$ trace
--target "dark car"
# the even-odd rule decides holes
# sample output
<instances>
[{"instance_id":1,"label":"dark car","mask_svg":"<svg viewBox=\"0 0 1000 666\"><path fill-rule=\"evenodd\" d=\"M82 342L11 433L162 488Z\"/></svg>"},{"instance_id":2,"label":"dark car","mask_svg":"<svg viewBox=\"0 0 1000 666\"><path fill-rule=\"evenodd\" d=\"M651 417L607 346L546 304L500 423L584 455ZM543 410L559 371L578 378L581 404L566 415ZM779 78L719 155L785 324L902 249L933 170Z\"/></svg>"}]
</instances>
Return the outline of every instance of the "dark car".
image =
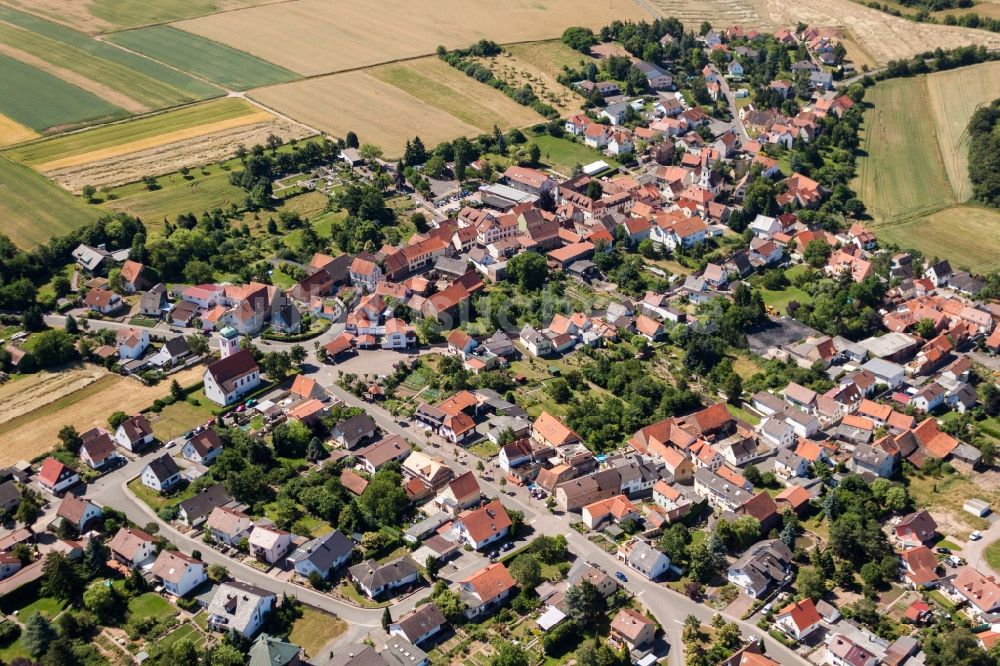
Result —
<instances>
[{"instance_id":1,"label":"dark car","mask_svg":"<svg viewBox=\"0 0 1000 666\"><path fill-rule=\"evenodd\" d=\"M508 542L503 544L500 548L501 551L506 552L510 551L514 548L514 544L510 542Z\"/></svg>"},{"instance_id":2,"label":"dark car","mask_svg":"<svg viewBox=\"0 0 1000 666\"><path fill-rule=\"evenodd\" d=\"M615 575L616 578L622 582L628 582L628 578L620 571L616 571L614 575Z\"/></svg>"},{"instance_id":3,"label":"dark car","mask_svg":"<svg viewBox=\"0 0 1000 666\"><path fill-rule=\"evenodd\" d=\"M952 551L948 548L946 547L939 547L935 549L937 553L945 555L950 555Z\"/></svg>"},{"instance_id":4,"label":"dark car","mask_svg":"<svg viewBox=\"0 0 1000 666\"><path fill-rule=\"evenodd\" d=\"M499 552L495 550L489 553L488 558L491 560L496 560L499 556Z\"/></svg>"}]
</instances>

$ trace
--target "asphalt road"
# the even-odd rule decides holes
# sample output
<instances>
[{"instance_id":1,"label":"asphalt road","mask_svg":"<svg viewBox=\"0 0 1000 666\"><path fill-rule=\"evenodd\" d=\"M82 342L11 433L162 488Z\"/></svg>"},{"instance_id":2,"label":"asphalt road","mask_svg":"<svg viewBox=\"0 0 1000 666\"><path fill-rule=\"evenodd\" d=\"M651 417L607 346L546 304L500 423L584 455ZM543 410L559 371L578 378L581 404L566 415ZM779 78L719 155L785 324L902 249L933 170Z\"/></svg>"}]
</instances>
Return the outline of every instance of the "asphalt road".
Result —
<instances>
[{"instance_id":1,"label":"asphalt road","mask_svg":"<svg viewBox=\"0 0 1000 666\"><path fill-rule=\"evenodd\" d=\"M285 582L250 566L226 557L197 539L185 535L164 521L127 489L127 482L139 474L143 466L163 451L153 451L104 476L88 488L87 495L100 504L118 509L139 525L156 522L162 533L184 551L199 550L205 563L225 565L233 577L279 594L287 593L310 605L339 616L350 624L350 630L336 642L359 641L366 634L381 635L381 609L363 609L307 588ZM613 555L606 552L570 527L574 517L549 513L542 502L532 500L525 489L509 485L502 489L480 477L480 484L486 496L502 496L505 505L523 512L527 523L534 529L535 534L565 535L574 554L609 571L622 570L629 578L625 587L648 607L664 629L671 648L669 656L670 666L683 666L681 635L683 619L691 613L707 623L715 611L662 585L645 580L637 573L619 564ZM310 343L305 372L346 404L364 409L385 432L401 435L415 443L423 444L427 441L422 429L399 425L383 407L364 402L337 386L336 367L317 363ZM768 655L783 664L806 664L803 659L749 623L740 622L743 633L757 635L764 640ZM479 459L463 450L435 437L440 451L457 475L474 468ZM394 618L408 612L424 594L420 591L392 605ZM92 322L113 328L122 327L109 322ZM333 338L338 332L330 331L323 338Z\"/></svg>"}]
</instances>

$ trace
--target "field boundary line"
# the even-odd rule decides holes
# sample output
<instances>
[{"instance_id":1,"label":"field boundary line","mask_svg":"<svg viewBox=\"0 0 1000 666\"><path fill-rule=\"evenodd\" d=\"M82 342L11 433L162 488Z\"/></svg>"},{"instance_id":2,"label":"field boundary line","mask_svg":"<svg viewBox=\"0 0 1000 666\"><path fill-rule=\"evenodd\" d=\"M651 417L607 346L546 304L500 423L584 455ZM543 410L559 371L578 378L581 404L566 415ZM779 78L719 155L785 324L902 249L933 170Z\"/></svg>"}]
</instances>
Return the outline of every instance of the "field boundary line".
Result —
<instances>
[{"instance_id":1,"label":"field boundary line","mask_svg":"<svg viewBox=\"0 0 1000 666\"><path fill-rule=\"evenodd\" d=\"M210 16L226 14L265 6L285 4L299 1L297 0L273 0L262 2L257 4L235 7L229 9L192 16L126 27L122 27L114 30L108 30L91 33L86 33L96 37L143 28L167 25L171 25L182 21L193 20Z\"/></svg>"}]
</instances>

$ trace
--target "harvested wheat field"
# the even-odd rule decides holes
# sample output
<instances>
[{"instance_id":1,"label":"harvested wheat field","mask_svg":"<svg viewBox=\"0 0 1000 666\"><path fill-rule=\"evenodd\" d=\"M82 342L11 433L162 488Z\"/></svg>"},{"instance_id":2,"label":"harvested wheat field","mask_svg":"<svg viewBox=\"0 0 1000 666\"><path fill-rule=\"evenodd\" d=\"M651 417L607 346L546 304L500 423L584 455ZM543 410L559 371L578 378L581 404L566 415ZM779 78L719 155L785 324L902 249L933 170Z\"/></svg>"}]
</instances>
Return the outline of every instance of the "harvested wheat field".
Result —
<instances>
[{"instance_id":1,"label":"harvested wheat field","mask_svg":"<svg viewBox=\"0 0 1000 666\"><path fill-rule=\"evenodd\" d=\"M157 0L153 2L146 0L4 0L7 4L50 20L55 21L85 32L96 33L105 32L120 28L133 27L182 19L281 0Z\"/></svg>"},{"instance_id":2,"label":"harvested wheat field","mask_svg":"<svg viewBox=\"0 0 1000 666\"><path fill-rule=\"evenodd\" d=\"M697 29L703 22L707 21L718 28L736 24L757 28L769 28L768 17L765 0L689 0L679 3L668 0L649 0L649 4L653 6L662 17L675 17L681 20L688 29Z\"/></svg>"},{"instance_id":3,"label":"harvested wheat field","mask_svg":"<svg viewBox=\"0 0 1000 666\"><path fill-rule=\"evenodd\" d=\"M299 124L268 115L269 120L248 125L242 124L236 127L160 145L155 147L101 159L77 166L67 167L46 171L46 175L71 192L79 193L84 185L103 186L116 186L137 181L143 176L151 175L155 176L174 172L185 166L190 167L219 162L233 156L237 146L242 145L249 147L258 144L265 144L267 137L272 134L278 135L285 140L306 138L316 133Z\"/></svg>"},{"instance_id":4,"label":"harvested wheat field","mask_svg":"<svg viewBox=\"0 0 1000 666\"><path fill-rule=\"evenodd\" d=\"M425 144L432 146L444 140L480 134L482 130L361 71L335 75L260 89L251 93L253 98L299 121L341 137L352 131L357 131L361 142L379 145L389 157L400 157L406 141L419 133Z\"/></svg>"},{"instance_id":5,"label":"harvested wheat field","mask_svg":"<svg viewBox=\"0 0 1000 666\"><path fill-rule=\"evenodd\" d=\"M20 124L0 114L0 146L6 146L39 137L38 134L31 129Z\"/></svg>"},{"instance_id":6,"label":"harvested wheat field","mask_svg":"<svg viewBox=\"0 0 1000 666\"><path fill-rule=\"evenodd\" d=\"M5 407L0 429L3 445L0 449L0 465L8 465L21 459L30 460L53 448L58 443L57 435L60 428L67 424L75 426L79 432L98 426L108 428L107 417L115 411L135 413L151 405L154 400L169 394L169 382L150 387L94 366L81 366L56 373L44 372L17 380L0 387L0 401ZM189 386L201 381L204 368L197 366L173 375L182 386Z\"/></svg>"},{"instance_id":7,"label":"harvested wheat field","mask_svg":"<svg viewBox=\"0 0 1000 666\"><path fill-rule=\"evenodd\" d=\"M500 43L558 38L567 26L577 25L599 28L614 20L649 19L653 17L633 0L548 0L543 3L532 0L483 0L473 3L463 0L411 0L405 3L377 0L362 3L332 2L325 0L296 0L292 2L256 7L179 22L173 26L225 44L304 75L331 73L432 54L439 44L449 48L464 47L484 37Z\"/></svg>"},{"instance_id":8,"label":"harvested wheat field","mask_svg":"<svg viewBox=\"0 0 1000 666\"><path fill-rule=\"evenodd\" d=\"M368 69L365 73L393 86L409 95L483 131L490 130L495 125L505 129L543 122L544 118L530 108L518 104L500 91L479 82L447 64L436 56L424 58ZM536 90L540 96L542 90Z\"/></svg>"},{"instance_id":9,"label":"harvested wheat field","mask_svg":"<svg viewBox=\"0 0 1000 666\"><path fill-rule=\"evenodd\" d=\"M968 174L968 146L967 125L974 111L980 106L1000 97L1000 62L990 62L974 66L931 74L927 78L930 105L936 121L937 138L945 168L957 200L961 202L969 201L972 197L972 186Z\"/></svg>"},{"instance_id":10,"label":"harvested wheat field","mask_svg":"<svg viewBox=\"0 0 1000 666\"><path fill-rule=\"evenodd\" d=\"M791 4L785 0L768 0L768 12L772 26L795 25L798 20L811 25L838 26L848 29L861 46L880 64L884 64L890 60L911 57L915 54L940 48L949 49L970 44L1000 47L1000 34L952 26L914 22L871 9L851 0L799 0Z\"/></svg>"}]
</instances>

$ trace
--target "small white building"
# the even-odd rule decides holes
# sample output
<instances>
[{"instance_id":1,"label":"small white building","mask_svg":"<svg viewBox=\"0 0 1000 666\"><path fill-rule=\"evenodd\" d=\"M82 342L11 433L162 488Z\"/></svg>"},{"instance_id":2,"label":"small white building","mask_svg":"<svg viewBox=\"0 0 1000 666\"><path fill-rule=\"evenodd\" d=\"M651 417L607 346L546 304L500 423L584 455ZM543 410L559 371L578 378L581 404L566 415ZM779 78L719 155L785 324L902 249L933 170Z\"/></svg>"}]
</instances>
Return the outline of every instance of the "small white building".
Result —
<instances>
[{"instance_id":1,"label":"small white building","mask_svg":"<svg viewBox=\"0 0 1000 666\"><path fill-rule=\"evenodd\" d=\"M175 461L169 455L165 454L147 463L140 475L141 483L145 486L158 492L168 492L180 482L180 470Z\"/></svg>"},{"instance_id":2,"label":"small white building","mask_svg":"<svg viewBox=\"0 0 1000 666\"><path fill-rule=\"evenodd\" d=\"M203 562L177 551L164 550L159 555L153 565L152 572L154 576L162 582L165 591L177 597L185 596L207 580L206 569Z\"/></svg>"}]
</instances>

